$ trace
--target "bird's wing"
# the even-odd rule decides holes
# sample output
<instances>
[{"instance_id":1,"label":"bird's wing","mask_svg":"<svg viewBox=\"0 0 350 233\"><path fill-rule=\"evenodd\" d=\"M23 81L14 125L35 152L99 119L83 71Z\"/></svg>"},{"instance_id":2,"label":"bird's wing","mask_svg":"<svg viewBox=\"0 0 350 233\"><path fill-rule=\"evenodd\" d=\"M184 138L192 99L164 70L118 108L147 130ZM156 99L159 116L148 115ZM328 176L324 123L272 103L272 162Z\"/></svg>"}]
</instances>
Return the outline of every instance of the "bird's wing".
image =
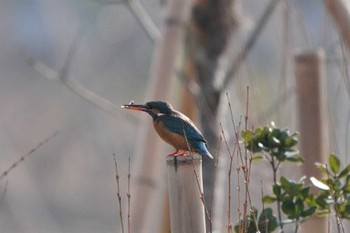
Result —
<instances>
[{"instance_id":1,"label":"bird's wing","mask_svg":"<svg viewBox=\"0 0 350 233\"><path fill-rule=\"evenodd\" d=\"M180 135L184 135L184 131L189 142L194 140L195 141L201 141L206 143L206 141L203 136L202 134L192 122L190 119L183 115L175 114L177 115L164 115L160 116L160 119L163 123L166 128L171 131L175 133Z\"/></svg>"}]
</instances>

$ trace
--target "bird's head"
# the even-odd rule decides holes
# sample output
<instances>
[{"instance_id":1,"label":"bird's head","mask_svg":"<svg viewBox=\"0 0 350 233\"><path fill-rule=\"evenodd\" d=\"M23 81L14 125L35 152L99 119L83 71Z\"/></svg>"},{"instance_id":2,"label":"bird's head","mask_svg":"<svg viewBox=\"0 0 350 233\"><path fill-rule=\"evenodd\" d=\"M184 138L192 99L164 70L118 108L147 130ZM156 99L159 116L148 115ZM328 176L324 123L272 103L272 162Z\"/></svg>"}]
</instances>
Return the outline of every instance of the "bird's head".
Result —
<instances>
[{"instance_id":1,"label":"bird's head","mask_svg":"<svg viewBox=\"0 0 350 233\"><path fill-rule=\"evenodd\" d=\"M172 114L174 110L173 109L171 105L169 103L161 101L150 101L152 102L147 102L147 103L143 105L138 104L134 104L133 102L129 102L131 103L120 106L123 108L139 111L143 111L148 113L148 114L152 116L152 118L156 118L158 115L159 114L163 114L167 115L168 114Z\"/></svg>"}]
</instances>

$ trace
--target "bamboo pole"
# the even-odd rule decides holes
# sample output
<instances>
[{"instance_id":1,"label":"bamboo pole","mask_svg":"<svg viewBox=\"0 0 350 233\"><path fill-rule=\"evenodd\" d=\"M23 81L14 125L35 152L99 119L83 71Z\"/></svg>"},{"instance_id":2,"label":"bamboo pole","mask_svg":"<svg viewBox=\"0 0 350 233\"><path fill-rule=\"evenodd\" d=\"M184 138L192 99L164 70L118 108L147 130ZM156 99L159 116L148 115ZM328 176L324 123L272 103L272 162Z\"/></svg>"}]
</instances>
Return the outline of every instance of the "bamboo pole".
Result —
<instances>
[{"instance_id":1,"label":"bamboo pole","mask_svg":"<svg viewBox=\"0 0 350 233\"><path fill-rule=\"evenodd\" d=\"M164 216L160 203L162 191L162 176L164 169L160 160L162 146L162 142L156 134L148 117L144 116L140 126L139 137L135 143L137 150L133 162L134 185L132 197L133 203L131 207L131 215L132 221L131 228L131 232L140 233L159 232L162 226L161 216ZM192 0L170 0L168 4L166 12L165 21L162 30L162 38L157 42L156 49L153 59L153 66L151 72L151 77L147 95L146 101L155 100L169 100L171 92L171 86L174 76L174 69L184 35L184 26L189 22L192 5Z\"/></svg>"},{"instance_id":2,"label":"bamboo pole","mask_svg":"<svg viewBox=\"0 0 350 233\"><path fill-rule=\"evenodd\" d=\"M347 45L347 46L350 51L350 5L349 0L325 0L327 8L331 15L334 19L342 36L343 39Z\"/></svg>"},{"instance_id":3,"label":"bamboo pole","mask_svg":"<svg viewBox=\"0 0 350 233\"><path fill-rule=\"evenodd\" d=\"M187 156L177 157L175 162L174 156L168 156L166 161L167 165L168 183L170 207L171 233L203 233L206 231L204 206L200 196L203 189L202 172L202 160L201 156L197 154L193 154L193 156Z\"/></svg>"},{"instance_id":4,"label":"bamboo pole","mask_svg":"<svg viewBox=\"0 0 350 233\"><path fill-rule=\"evenodd\" d=\"M322 174L316 167L314 164L316 162L327 163L328 145L328 141L327 137L328 133L328 127L326 121L326 113L325 109L326 103L325 92L323 88L323 82L325 78L324 55L323 50L319 49L319 50L307 52L301 52L295 56L295 73L297 92L298 115L299 119L300 145L300 152L305 161L302 166L302 172L308 177L313 176L317 178L321 178ZM301 232L310 232L327 233L327 225L326 218L322 217L313 217L301 225Z\"/></svg>"}]
</instances>

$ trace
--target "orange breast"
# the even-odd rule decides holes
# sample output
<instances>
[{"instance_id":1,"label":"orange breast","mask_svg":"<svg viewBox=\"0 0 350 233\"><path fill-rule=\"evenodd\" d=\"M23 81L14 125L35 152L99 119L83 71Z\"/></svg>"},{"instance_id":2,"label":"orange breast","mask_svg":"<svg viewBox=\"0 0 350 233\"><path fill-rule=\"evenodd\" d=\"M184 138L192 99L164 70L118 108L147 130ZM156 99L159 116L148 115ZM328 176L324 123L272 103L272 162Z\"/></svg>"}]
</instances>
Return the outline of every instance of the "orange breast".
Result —
<instances>
[{"instance_id":1,"label":"orange breast","mask_svg":"<svg viewBox=\"0 0 350 233\"><path fill-rule=\"evenodd\" d=\"M163 140L174 147L175 149L180 150L188 150L188 147L186 141L184 137L178 134L170 132L170 131L165 128L162 122L158 121L153 121L154 127L156 131Z\"/></svg>"}]
</instances>

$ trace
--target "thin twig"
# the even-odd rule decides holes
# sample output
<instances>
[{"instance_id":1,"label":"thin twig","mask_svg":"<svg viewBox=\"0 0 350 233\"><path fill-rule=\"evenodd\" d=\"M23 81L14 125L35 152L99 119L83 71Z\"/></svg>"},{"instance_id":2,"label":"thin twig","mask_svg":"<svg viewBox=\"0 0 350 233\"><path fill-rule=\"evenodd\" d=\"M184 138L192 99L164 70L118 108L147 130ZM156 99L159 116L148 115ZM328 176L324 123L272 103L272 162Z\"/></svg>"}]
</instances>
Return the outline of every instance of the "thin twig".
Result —
<instances>
[{"instance_id":1,"label":"thin twig","mask_svg":"<svg viewBox=\"0 0 350 233\"><path fill-rule=\"evenodd\" d=\"M1 180L5 177L15 168L27 158L32 154L40 147L46 143L58 134L59 131L57 131L51 135L41 142L39 142L37 146L32 149L27 153L22 156L16 161L7 169L0 175L0 180Z\"/></svg>"},{"instance_id":2,"label":"thin twig","mask_svg":"<svg viewBox=\"0 0 350 233\"><path fill-rule=\"evenodd\" d=\"M245 147L245 167L246 169L244 170L245 180L245 185L246 199L248 199L248 202L250 206L250 211L251 211L256 229L260 229L258 227L257 216L255 216L255 212L252 208L252 204L251 197L249 189L250 178L251 172L252 157L250 156L248 156L248 150L246 144ZM248 127L249 111L249 86L247 86L246 103L245 115L244 120L245 118L245 131L247 132Z\"/></svg>"},{"instance_id":3,"label":"thin twig","mask_svg":"<svg viewBox=\"0 0 350 233\"><path fill-rule=\"evenodd\" d=\"M248 151L247 146L245 141L244 159L243 157L241 149L239 145L239 134L238 134L241 124L241 120L239 123L238 128L237 130L236 125L234 122L233 114L228 93L226 93L226 94L230 109L231 117L236 137L236 143L238 146L238 154L237 158L239 158L241 166L238 168L243 170L242 171L244 176L245 192L245 197L243 205L243 208L242 229L240 229L240 232L245 232L247 227L248 205L249 203L250 209L250 215L252 215L256 229L258 229L258 225L254 210L252 208L252 204L251 197L249 189L250 177L252 158L251 156L248 156ZM248 129L249 109L249 86L247 86L246 106L244 120L244 126L246 133ZM236 171L239 173L239 170ZM237 161L238 163L239 165L239 161ZM239 210L239 214L241 214L240 212Z\"/></svg>"},{"instance_id":4,"label":"thin twig","mask_svg":"<svg viewBox=\"0 0 350 233\"><path fill-rule=\"evenodd\" d=\"M119 178L118 168L116 158L115 153L113 153L113 156L115 168L115 176L117 188L117 192L116 193L119 205L119 214L121 225L121 227L122 233L124 233L123 215L122 208L121 197L120 193Z\"/></svg>"},{"instance_id":5,"label":"thin twig","mask_svg":"<svg viewBox=\"0 0 350 233\"><path fill-rule=\"evenodd\" d=\"M221 123L221 122L219 123L220 127L222 136L225 143L226 148L228 152L230 158L233 157L233 151L232 153L229 147L228 142L226 139L226 138L223 127Z\"/></svg>"},{"instance_id":6,"label":"thin twig","mask_svg":"<svg viewBox=\"0 0 350 233\"><path fill-rule=\"evenodd\" d=\"M128 165L128 185L127 189L128 189L127 193L128 207L128 211L127 215L128 219L128 233L130 233L131 226L130 213L131 198L130 185L131 178L131 174L130 170L131 171L130 167L131 161L130 163L130 158L129 156Z\"/></svg>"},{"instance_id":7,"label":"thin twig","mask_svg":"<svg viewBox=\"0 0 350 233\"><path fill-rule=\"evenodd\" d=\"M241 166L239 166L239 158L237 155L237 162L236 160L237 165L236 169L237 175L237 208L238 220L239 222L242 218L242 213L240 208L241 206L241 199L240 194L241 194L240 190L241 192L240 181L240 174Z\"/></svg>"},{"instance_id":8,"label":"thin twig","mask_svg":"<svg viewBox=\"0 0 350 233\"><path fill-rule=\"evenodd\" d=\"M244 120L245 118L245 129L247 132L248 126L248 119L249 115L248 117L249 103L249 86L247 86L246 102L246 107L245 116ZM247 149L245 149L246 153L247 156Z\"/></svg>"},{"instance_id":9,"label":"thin twig","mask_svg":"<svg viewBox=\"0 0 350 233\"><path fill-rule=\"evenodd\" d=\"M222 137L226 146L226 148L229 154L230 160L230 162L228 174L228 197L227 195L228 201L227 220L227 229L228 233L234 232L233 231L233 226L231 220L231 180L232 172L233 156L238 145L236 142L233 151L233 153L231 154L225 134L221 122L220 125Z\"/></svg>"},{"instance_id":10,"label":"thin twig","mask_svg":"<svg viewBox=\"0 0 350 233\"><path fill-rule=\"evenodd\" d=\"M239 154L241 154L241 149L239 143L239 130L237 130L236 125L234 119L233 112L230 99L229 94L230 93L226 92L226 96L228 105L229 107L231 119L233 127L236 140L234 144L235 144L235 150L237 146L238 148ZM231 171L232 167L233 157L231 157L230 160L229 177L229 183L231 180ZM229 194L229 209L230 207L230 192ZM231 231L232 231L232 227L231 225L231 230L229 229ZM229 185L229 190L230 188L230 183ZM228 214L230 217L230 212ZM223 129L222 132L223 134ZM233 154L234 156L234 151ZM238 181L239 183L239 180ZM230 227L230 224L229 225Z\"/></svg>"}]
</instances>

